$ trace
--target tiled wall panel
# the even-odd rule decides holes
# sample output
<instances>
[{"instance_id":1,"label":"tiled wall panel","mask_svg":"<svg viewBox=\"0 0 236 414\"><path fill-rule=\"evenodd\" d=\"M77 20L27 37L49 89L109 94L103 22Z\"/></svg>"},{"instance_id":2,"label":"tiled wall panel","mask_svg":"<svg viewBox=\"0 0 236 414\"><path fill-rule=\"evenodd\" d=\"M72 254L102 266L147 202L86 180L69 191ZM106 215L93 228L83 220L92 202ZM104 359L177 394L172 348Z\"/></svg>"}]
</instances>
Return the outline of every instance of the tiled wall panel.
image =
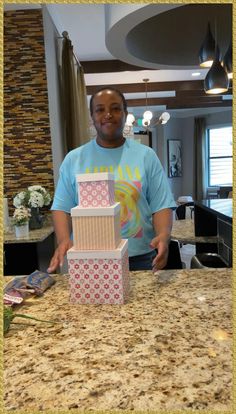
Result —
<instances>
[{"instance_id":1,"label":"tiled wall panel","mask_svg":"<svg viewBox=\"0 0 236 414\"><path fill-rule=\"evenodd\" d=\"M12 214L12 198L17 193L30 185L39 184L45 186L53 196L54 191L53 174L52 155L50 131L45 59L42 14L41 10L26 10L8 11L4 13L4 195L8 197L10 210Z\"/></svg>"}]
</instances>

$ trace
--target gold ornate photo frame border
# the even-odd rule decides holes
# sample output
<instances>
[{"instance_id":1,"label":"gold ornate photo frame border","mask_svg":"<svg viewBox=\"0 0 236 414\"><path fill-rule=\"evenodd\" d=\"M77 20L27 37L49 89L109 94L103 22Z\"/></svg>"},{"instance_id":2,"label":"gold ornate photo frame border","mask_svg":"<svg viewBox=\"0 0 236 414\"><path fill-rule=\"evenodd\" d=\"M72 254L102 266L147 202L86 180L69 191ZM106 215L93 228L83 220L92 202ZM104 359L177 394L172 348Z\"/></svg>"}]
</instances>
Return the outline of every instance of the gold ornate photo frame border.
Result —
<instances>
[{"instance_id":1,"label":"gold ornate photo frame border","mask_svg":"<svg viewBox=\"0 0 236 414\"><path fill-rule=\"evenodd\" d=\"M0 126L1 130L1 146L0 150L1 160L0 180L2 201L3 199L3 184L4 180L3 157L4 128L3 127L3 69L4 65L3 52L3 46L4 4L13 4L17 3L22 4L38 3L43 4L47 4L51 3L56 4L73 4L77 3L86 4L105 4L103 3L118 4L127 3L134 4L139 3L143 4L162 3L185 3L189 4L194 3L198 4L201 3L211 4L220 3L228 3L233 5L233 33L232 38L236 40L236 2L224 0L220 1L209 0L205 1L197 1L193 0L187 1L181 1L177 0L173 1L108 1L97 1L93 0L85 1L77 1L73 0L67 1L56 1L58 0L50 1L22 1L16 0L3 2L2 0L0 2L0 31L1 35L0 46L0 65L1 71L0 80L1 86L0 90L1 96ZM233 385L233 412L235 412L236 405L235 402L235 384L236 378L235 374L236 370L235 343L235 316L236 278L235 272L236 260L236 247L233 250L233 276L232 280L233 288L233 328L234 334L233 349L234 353L233 362L233 370L234 374ZM233 87L233 113L232 117L233 125L233 185L236 180L236 138L235 134L236 116L236 111L235 90ZM1 254L0 258L1 278L1 288L3 285L3 202L0 205L1 229ZM2 361L0 370L1 374L1 403L2 405L3 393L3 363ZM234 40L233 45L233 67L236 68L236 43ZM233 244L236 245L236 227L233 225ZM233 215L235 215L235 211L236 196L233 190ZM70 410L66 411L60 411L62 414L65 413L79 412L76 410ZM3 348L3 334L1 337L1 351ZM4 406L0 406L3 413L4 411ZM1 329L3 329L2 318L1 319ZM204 410L204 414L209 412ZM109 411L111 414L115 411ZM124 414L128 411L122 411ZM96 411L101 413L104 411ZM54 411L50 411L50 413L54 413ZM196 411L195 412L200 413L200 411ZM234 71L234 77L235 75L235 69ZM191 411L192 414L195 411Z\"/></svg>"}]
</instances>

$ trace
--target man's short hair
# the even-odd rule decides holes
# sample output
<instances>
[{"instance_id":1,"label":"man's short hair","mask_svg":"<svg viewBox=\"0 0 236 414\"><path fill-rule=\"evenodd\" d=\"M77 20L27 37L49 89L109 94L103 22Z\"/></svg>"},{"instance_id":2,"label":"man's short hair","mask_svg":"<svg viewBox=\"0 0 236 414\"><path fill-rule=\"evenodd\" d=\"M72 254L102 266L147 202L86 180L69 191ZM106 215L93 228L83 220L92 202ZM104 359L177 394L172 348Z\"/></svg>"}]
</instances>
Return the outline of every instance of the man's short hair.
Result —
<instances>
[{"instance_id":1,"label":"man's short hair","mask_svg":"<svg viewBox=\"0 0 236 414\"><path fill-rule=\"evenodd\" d=\"M106 86L108 87L103 87L99 89L91 96L90 101L90 113L92 116L93 112L93 101L95 96L100 92L104 90L108 90L112 91L116 93L121 97L124 109L124 111L127 111L127 104L126 100L124 96L118 89L112 87Z\"/></svg>"}]
</instances>

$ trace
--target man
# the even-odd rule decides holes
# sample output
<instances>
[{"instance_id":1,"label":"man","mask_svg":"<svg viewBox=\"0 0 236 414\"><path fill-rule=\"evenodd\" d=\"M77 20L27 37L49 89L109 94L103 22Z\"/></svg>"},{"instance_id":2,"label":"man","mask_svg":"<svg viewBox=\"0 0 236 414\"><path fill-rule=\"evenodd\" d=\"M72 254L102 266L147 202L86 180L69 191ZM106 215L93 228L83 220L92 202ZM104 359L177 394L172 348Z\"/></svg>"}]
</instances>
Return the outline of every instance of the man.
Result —
<instances>
[{"instance_id":1,"label":"man","mask_svg":"<svg viewBox=\"0 0 236 414\"><path fill-rule=\"evenodd\" d=\"M96 139L70 152L65 158L60 169L60 175L52 207L54 224L58 246L48 268L48 272L54 272L60 264L61 267L67 251L73 244L71 237L72 227L70 213L71 208L77 205L78 196L76 179L76 175L82 173L89 173L106 171L113 172L115 176L115 191L116 201L121 202L121 228L122 238L128 238L129 260L130 270L162 269L166 264L168 256L168 248L172 225L172 209L175 205L168 183L160 162L155 153L151 148L140 144L131 139L124 139L123 130L127 114L127 105L124 97L118 90L108 87L102 89L93 95L90 102L90 111L97 133Z\"/></svg>"}]
</instances>

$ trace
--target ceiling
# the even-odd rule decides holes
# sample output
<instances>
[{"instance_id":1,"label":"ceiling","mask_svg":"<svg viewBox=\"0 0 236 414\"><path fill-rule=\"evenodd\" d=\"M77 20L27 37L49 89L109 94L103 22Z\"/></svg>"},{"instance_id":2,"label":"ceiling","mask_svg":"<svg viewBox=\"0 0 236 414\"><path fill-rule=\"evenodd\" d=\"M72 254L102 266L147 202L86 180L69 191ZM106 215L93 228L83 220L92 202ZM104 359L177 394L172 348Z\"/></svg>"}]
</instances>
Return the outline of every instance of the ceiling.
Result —
<instances>
[{"instance_id":1,"label":"ceiling","mask_svg":"<svg viewBox=\"0 0 236 414\"><path fill-rule=\"evenodd\" d=\"M67 31L72 42L75 55L84 68L87 91L89 96L99 87L105 85L112 85L122 91L128 101L129 112L133 112L137 116L141 115L145 107L145 86L143 79L148 77L148 107L158 114L166 110L176 117L194 116L214 112L229 110L232 106L232 85L226 95L208 96L204 93L203 80L208 70L199 68L198 61L198 53L205 36L207 23L209 20L214 34L215 20L217 24L217 40L223 56L225 54L231 38L232 16L232 4L162 4L49 4L41 6L46 7L60 35L63 31ZM17 4L4 4L4 10L42 7L38 4ZM192 72L200 72L199 76L193 77Z\"/></svg>"}]
</instances>

